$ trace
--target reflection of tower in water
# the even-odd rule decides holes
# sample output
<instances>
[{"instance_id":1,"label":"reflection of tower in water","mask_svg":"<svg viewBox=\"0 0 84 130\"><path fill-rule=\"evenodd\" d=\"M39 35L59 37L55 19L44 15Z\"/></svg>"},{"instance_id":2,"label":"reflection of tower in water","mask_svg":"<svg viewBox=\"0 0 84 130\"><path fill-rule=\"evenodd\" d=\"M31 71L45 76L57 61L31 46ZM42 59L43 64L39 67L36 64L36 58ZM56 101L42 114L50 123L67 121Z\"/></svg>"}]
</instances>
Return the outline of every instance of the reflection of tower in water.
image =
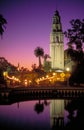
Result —
<instances>
[{"instance_id":1,"label":"reflection of tower in water","mask_svg":"<svg viewBox=\"0 0 84 130\"><path fill-rule=\"evenodd\" d=\"M64 125L64 100L60 99L62 100L59 99L55 99L57 100L51 100L50 107L50 119L51 127L54 128L62 128Z\"/></svg>"}]
</instances>

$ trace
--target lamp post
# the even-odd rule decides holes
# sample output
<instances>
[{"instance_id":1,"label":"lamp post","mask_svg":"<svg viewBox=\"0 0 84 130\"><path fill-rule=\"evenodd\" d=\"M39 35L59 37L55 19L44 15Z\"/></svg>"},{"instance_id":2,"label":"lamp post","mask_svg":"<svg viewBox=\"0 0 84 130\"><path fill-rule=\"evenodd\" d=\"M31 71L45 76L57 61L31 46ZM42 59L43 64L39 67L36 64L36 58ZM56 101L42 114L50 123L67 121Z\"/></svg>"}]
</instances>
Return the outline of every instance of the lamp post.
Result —
<instances>
[{"instance_id":1,"label":"lamp post","mask_svg":"<svg viewBox=\"0 0 84 130\"><path fill-rule=\"evenodd\" d=\"M67 74L67 88L69 85L69 76L70 68L68 67L66 68Z\"/></svg>"}]
</instances>

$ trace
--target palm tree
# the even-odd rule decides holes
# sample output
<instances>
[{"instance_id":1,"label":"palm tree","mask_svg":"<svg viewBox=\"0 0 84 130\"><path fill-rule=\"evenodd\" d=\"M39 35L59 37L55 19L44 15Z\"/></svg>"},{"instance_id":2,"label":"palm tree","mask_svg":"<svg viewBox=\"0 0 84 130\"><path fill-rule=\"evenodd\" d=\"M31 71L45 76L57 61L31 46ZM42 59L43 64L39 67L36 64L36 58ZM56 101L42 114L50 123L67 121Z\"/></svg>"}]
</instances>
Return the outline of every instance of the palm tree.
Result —
<instances>
[{"instance_id":1,"label":"palm tree","mask_svg":"<svg viewBox=\"0 0 84 130\"><path fill-rule=\"evenodd\" d=\"M7 22L5 18L0 14L0 34L2 37L4 30L5 27L6 29L5 24L7 24Z\"/></svg>"},{"instance_id":2,"label":"palm tree","mask_svg":"<svg viewBox=\"0 0 84 130\"><path fill-rule=\"evenodd\" d=\"M41 57L43 57L44 53L44 52L43 48L39 47L37 47L34 51L35 56L38 57L39 61L39 68L43 67L42 66L41 61Z\"/></svg>"},{"instance_id":3,"label":"palm tree","mask_svg":"<svg viewBox=\"0 0 84 130\"><path fill-rule=\"evenodd\" d=\"M34 107L34 110L38 113L36 114L41 114L39 113L43 112L44 108L44 104L40 102L40 99L38 104L37 102Z\"/></svg>"},{"instance_id":4,"label":"palm tree","mask_svg":"<svg viewBox=\"0 0 84 130\"><path fill-rule=\"evenodd\" d=\"M44 57L44 65L49 57L50 58L51 57L47 54L44 54L43 59Z\"/></svg>"},{"instance_id":5,"label":"palm tree","mask_svg":"<svg viewBox=\"0 0 84 130\"><path fill-rule=\"evenodd\" d=\"M51 57L47 54L45 54L44 57L45 60L48 60L46 59Z\"/></svg>"},{"instance_id":6,"label":"palm tree","mask_svg":"<svg viewBox=\"0 0 84 130\"><path fill-rule=\"evenodd\" d=\"M44 54L43 59L44 57L44 71L47 72L50 70L51 66L49 61L46 60L51 57L47 54Z\"/></svg>"}]
</instances>

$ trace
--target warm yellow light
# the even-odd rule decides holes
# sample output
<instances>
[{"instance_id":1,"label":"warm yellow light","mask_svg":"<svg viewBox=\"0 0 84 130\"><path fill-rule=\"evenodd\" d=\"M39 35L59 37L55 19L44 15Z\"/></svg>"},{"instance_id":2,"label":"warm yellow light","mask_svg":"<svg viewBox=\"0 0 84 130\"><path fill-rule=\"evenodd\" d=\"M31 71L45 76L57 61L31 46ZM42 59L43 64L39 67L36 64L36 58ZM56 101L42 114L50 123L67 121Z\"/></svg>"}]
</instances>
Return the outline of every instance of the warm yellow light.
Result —
<instances>
[{"instance_id":1,"label":"warm yellow light","mask_svg":"<svg viewBox=\"0 0 84 130\"><path fill-rule=\"evenodd\" d=\"M65 75L66 74L62 73L59 75L63 78Z\"/></svg>"},{"instance_id":2,"label":"warm yellow light","mask_svg":"<svg viewBox=\"0 0 84 130\"><path fill-rule=\"evenodd\" d=\"M31 80L29 80L29 83L31 83Z\"/></svg>"},{"instance_id":3,"label":"warm yellow light","mask_svg":"<svg viewBox=\"0 0 84 130\"><path fill-rule=\"evenodd\" d=\"M12 76L12 80L13 79L16 77Z\"/></svg>"},{"instance_id":4,"label":"warm yellow light","mask_svg":"<svg viewBox=\"0 0 84 130\"><path fill-rule=\"evenodd\" d=\"M66 71L70 71L70 68L66 68Z\"/></svg>"},{"instance_id":5,"label":"warm yellow light","mask_svg":"<svg viewBox=\"0 0 84 130\"><path fill-rule=\"evenodd\" d=\"M44 79L44 77L41 78Z\"/></svg>"},{"instance_id":6,"label":"warm yellow light","mask_svg":"<svg viewBox=\"0 0 84 130\"><path fill-rule=\"evenodd\" d=\"M55 74L57 73L53 73L53 76L57 75Z\"/></svg>"},{"instance_id":7,"label":"warm yellow light","mask_svg":"<svg viewBox=\"0 0 84 130\"><path fill-rule=\"evenodd\" d=\"M26 87L28 83L27 84L27 79L26 80L25 78L24 83Z\"/></svg>"},{"instance_id":8,"label":"warm yellow light","mask_svg":"<svg viewBox=\"0 0 84 130\"><path fill-rule=\"evenodd\" d=\"M6 70L4 73L3 71L3 76L5 76L5 78L8 74L8 72Z\"/></svg>"},{"instance_id":9,"label":"warm yellow light","mask_svg":"<svg viewBox=\"0 0 84 130\"><path fill-rule=\"evenodd\" d=\"M57 80L60 80L59 76L58 78L57 76Z\"/></svg>"},{"instance_id":10,"label":"warm yellow light","mask_svg":"<svg viewBox=\"0 0 84 130\"><path fill-rule=\"evenodd\" d=\"M47 78L50 76L46 75L46 79Z\"/></svg>"}]
</instances>

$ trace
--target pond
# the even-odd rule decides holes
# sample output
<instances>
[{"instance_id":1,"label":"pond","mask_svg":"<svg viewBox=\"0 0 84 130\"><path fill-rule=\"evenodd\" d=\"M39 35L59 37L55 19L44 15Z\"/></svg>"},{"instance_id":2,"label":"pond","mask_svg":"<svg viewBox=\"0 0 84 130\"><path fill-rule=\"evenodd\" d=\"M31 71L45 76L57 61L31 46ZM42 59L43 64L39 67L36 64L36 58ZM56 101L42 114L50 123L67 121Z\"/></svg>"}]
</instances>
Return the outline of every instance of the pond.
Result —
<instances>
[{"instance_id":1,"label":"pond","mask_svg":"<svg viewBox=\"0 0 84 130\"><path fill-rule=\"evenodd\" d=\"M18 130L54 130L58 129L62 130L67 129L82 129L84 128L84 101L83 99L75 98L73 99L48 99L40 100L25 101L14 103L10 105L0 105L0 128L1 130L5 129Z\"/></svg>"}]
</instances>

